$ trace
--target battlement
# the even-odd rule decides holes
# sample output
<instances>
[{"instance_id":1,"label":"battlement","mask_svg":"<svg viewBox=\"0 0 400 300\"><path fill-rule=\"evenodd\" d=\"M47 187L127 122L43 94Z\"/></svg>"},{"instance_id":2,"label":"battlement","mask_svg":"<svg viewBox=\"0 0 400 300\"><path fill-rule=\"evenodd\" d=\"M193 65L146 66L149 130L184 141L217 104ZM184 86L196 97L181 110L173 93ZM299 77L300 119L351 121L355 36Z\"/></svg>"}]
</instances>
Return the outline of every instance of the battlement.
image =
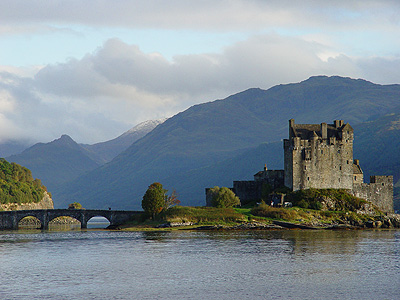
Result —
<instances>
[{"instance_id":1,"label":"battlement","mask_svg":"<svg viewBox=\"0 0 400 300\"><path fill-rule=\"evenodd\" d=\"M309 188L326 188L351 189L353 182L353 129L349 124L345 124L343 120L336 120L331 124L324 123L318 124L295 124L294 118L289 121L289 139L284 140L284 161L285 185L293 190L297 190Z\"/></svg>"},{"instance_id":2,"label":"battlement","mask_svg":"<svg viewBox=\"0 0 400 300\"><path fill-rule=\"evenodd\" d=\"M319 124L295 124L294 119L289 119L289 138L283 140L284 156L284 170L267 170L266 164L263 171L257 172L254 176L254 181L234 181L233 190L243 203L261 199L267 187L272 190L283 186L289 187L293 191L312 188L321 189L344 189L349 191L354 195L371 202L386 212L393 212L393 176L370 176L370 184L364 183L363 172L359 160L353 158L353 149L354 129L342 120L334 120L332 124L323 123Z\"/></svg>"}]
</instances>

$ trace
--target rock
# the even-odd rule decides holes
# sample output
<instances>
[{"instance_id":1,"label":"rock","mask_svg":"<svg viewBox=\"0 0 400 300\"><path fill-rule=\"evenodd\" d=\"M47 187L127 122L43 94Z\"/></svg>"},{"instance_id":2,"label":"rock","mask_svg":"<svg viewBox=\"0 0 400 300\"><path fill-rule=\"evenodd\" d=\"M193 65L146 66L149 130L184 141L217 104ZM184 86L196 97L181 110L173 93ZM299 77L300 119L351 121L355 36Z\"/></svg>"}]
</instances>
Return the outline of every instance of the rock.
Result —
<instances>
[{"instance_id":1,"label":"rock","mask_svg":"<svg viewBox=\"0 0 400 300\"><path fill-rule=\"evenodd\" d=\"M198 230L218 230L223 229L225 228L221 225L207 225L205 226L201 226L194 229Z\"/></svg>"},{"instance_id":2,"label":"rock","mask_svg":"<svg viewBox=\"0 0 400 300\"><path fill-rule=\"evenodd\" d=\"M372 221L367 221L365 224L367 228L374 228L375 227L375 223Z\"/></svg>"},{"instance_id":3,"label":"rock","mask_svg":"<svg viewBox=\"0 0 400 300\"><path fill-rule=\"evenodd\" d=\"M342 229L340 230L347 229L356 229L355 227L349 224L335 224L331 226L326 229Z\"/></svg>"},{"instance_id":4,"label":"rock","mask_svg":"<svg viewBox=\"0 0 400 300\"><path fill-rule=\"evenodd\" d=\"M272 229L283 229L283 227L275 224L268 224L256 222L248 222L250 223L245 223L234 226L228 228L226 229L239 230L253 230Z\"/></svg>"},{"instance_id":5,"label":"rock","mask_svg":"<svg viewBox=\"0 0 400 300\"><path fill-rule=\"evenodd\" d=\"M48 209L53 209L54 205L52 200L47 192L44 192L44 194L43 198L40 202L36 203L27 203L19 204L15 203L3 204L0 205L0 209L5 211L16 210L27 210Z\"/></svg>"}]
</instances>

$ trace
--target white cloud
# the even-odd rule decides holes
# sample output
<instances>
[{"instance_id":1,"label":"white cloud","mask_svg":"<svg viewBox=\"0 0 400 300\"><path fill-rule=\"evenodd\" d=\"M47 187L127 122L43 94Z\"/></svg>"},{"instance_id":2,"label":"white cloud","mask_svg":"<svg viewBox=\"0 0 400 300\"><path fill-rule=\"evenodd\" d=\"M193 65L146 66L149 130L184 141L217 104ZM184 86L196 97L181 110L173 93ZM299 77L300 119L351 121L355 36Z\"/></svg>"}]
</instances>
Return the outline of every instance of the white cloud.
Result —
<instances>
[{"instance_id":1,"label":"white cloud","mask_svg":"<svg viewBox=\"0 0 400 300\"><path fill-rule=\"evenodd\" d=\"M68 23L82 24L92 26L142 27L177 29L206 29L210 30L255 29L267 26L297 26L301 27L318 25L327 28L341 26L358 26L367 19L372 20L372 24L364 23L369 29L378 26L398 26L400 5L398 1L367 0L363 1L322 1L310 0L300 1L278 0L237 0L213 1L209 0L199 1L174 0L170 1L158 0L139 1L125 0L116 1L94 0L81 1L77 0L66 1L62 0L43 1L39 0L27 1L23 0L3 0L0 5L0 19L2 23L12 23L16 22L37 23L45 22L54 23Z\"/></svg>"},{"instance_id":2,"label":"white cloud","mask_svg":"<svg viewBox=\"0 0 400 300\"><path fill-rule=\"evenodd\" d=\"M22 138L33 137L38 141L49 141L65 133L70 135L79 142L93 143L113 138L142 121L169 116L185 109L194 104L226 97L231 94L253 87L268 88L277 84L301 81L313 75L336 75L367 79L379 83L397 83L400 73L400 59L380 57L352 57L336 47L335 43L321 35L298 37L275 34L261 34L233 44L218 53L207 53L175 56L171 61L158 53L146 53L137 45L131 45L117 39L110 39L101 47L79 59L74 58L62 63L46 65L27 70L14 67L0 67L0 125L3 129L0 133L0 140L15 137Z\"/></svg>"}]
</instances>

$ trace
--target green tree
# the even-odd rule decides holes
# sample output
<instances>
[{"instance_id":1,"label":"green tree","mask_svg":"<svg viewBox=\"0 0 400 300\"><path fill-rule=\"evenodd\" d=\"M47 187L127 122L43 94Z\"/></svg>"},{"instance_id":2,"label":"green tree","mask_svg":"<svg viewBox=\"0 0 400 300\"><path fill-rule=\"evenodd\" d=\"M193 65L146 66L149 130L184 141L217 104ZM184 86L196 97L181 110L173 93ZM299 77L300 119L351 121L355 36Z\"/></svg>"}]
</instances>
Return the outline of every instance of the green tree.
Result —
<instances>
[{"instance_id":1,"label":"green tree","mask_svg":"<svg viewBox=\"0 0 400 300\"><path fill-rule=\"evenodd\" d=\"M80 203L76 202L72 203L68 205L68 209L83 209L82 205Z\"/></svg>"},{"instance_id":2,"label":"green tree","mask_svg":"<svg viewBox=\"0 0 400 300\"><path fill-rule=\"evenodd\" d=\"M216 186L210 189L209 188L209 193L211 193L211 204L213 207L222 208L231 207L235 206L240 205L240 199L235 195L233 191L226 187L220 187Z\"/></svg>"},{"instance_id":3,"label":"green tree","mask_svg":"<svg viewBox=\"0 0 400 300\"><path fill-rule=\"evenodd\" d=\"M156 214L158 214L162 211L165 206L166 199L167 195L166 196L167 191L163 187L161 183L155 182L149 186L146 192L143 197L142 203L142 207L145 212L153 217L153 219L155 218Z\"/></svg>"}]
</instances>

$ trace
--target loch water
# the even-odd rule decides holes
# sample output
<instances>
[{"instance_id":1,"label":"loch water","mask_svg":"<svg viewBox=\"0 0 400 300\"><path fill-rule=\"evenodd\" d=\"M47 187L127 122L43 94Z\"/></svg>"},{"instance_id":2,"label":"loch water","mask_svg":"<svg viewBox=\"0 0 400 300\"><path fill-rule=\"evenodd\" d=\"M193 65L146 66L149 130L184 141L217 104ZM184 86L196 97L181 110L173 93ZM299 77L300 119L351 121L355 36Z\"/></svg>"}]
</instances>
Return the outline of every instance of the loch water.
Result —
<instances>
[{"instance_id":1,"label":"loch water","mask_svg":"<svg viewBox=\"0 0 400 300\"><path fill-rule=\"evenodd\" d=\"M400 299L400 230L321 231L301 230L253 231L184 231L162 232L124 232L101 230L77 230L68 231L16 231L0 232L0 299L240 299Z\"/></svg>"}]
</instances>

